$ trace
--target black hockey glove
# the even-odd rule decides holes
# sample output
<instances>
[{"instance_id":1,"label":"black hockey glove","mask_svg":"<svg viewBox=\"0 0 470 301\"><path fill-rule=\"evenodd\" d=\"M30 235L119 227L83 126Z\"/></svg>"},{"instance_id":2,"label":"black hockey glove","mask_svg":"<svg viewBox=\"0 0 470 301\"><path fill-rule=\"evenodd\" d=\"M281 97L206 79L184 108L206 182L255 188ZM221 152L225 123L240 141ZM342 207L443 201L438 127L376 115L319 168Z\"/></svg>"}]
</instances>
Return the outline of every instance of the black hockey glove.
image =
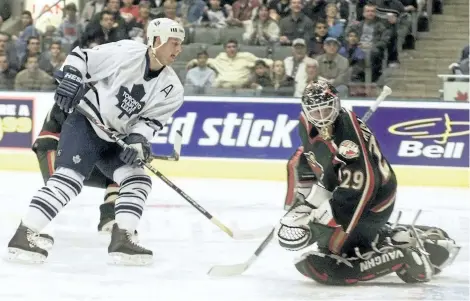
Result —
<instances>
[{"instance_id":1,"label":"black hockey glove","mask_svg":"<svg viewBox=\"0 0 470 301\"><path fill-rule=\"evenodd\" d=\"M122 140L128 144L128 147L122 150L120 154L120 158L125 164L132 165L138 163L135 161L139 158L146 162L150 156L151 152L151 146L145 137L139 134L131 134Z\"/></svg>"},{"instance_id":2,"label":"black hockey glove","mask_svg":"<svg viewBox=\"0 0 470 301\"><path fill-rule=\"evenodd\" d=\"M63 77L55 93L54 99L57 104L63 111L68 113L72 112L74 107L79 103L82 96L84 89L82 76L79 70L72 66L66 65L63 69Z\"/></svg>"}]
</instances>

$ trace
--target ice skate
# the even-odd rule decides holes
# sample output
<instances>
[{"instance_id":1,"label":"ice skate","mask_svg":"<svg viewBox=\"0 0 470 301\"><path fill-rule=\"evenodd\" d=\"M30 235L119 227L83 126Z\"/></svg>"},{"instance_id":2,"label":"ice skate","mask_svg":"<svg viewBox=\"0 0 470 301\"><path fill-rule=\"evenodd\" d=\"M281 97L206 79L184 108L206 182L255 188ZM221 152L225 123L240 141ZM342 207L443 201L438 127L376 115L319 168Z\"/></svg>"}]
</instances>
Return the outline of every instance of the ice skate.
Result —
<instances>
[{"instance_id":1,"label":"ice skate","mask_svg":"<svg viewBox=\"0 0 470 301\"><path fill-rule=\"evenodd\" d=\"M108 248L108 252L111 258L111 263L119 265L148 265L152 263L153 256L153 252L140 246L135 242L133 240L133 235L126 230L119 228L117 224L114 224L112 232L111 240L110 244Z\"/></svg>"},{"instance_id":2,"label":"ice skate","mask_svg":"<svg viewBox=\"0 0 470 301\"><path fill-rule=\"evenodd\" d=\"M11 261L17 261L27 263L43 263L46 259L48 255L48 251L38 246L37 240L39 236L39 234L28 228L21 223L16 232L10 241L8 245L8 254L7 259Z\"/></svg>"}]
</instances>

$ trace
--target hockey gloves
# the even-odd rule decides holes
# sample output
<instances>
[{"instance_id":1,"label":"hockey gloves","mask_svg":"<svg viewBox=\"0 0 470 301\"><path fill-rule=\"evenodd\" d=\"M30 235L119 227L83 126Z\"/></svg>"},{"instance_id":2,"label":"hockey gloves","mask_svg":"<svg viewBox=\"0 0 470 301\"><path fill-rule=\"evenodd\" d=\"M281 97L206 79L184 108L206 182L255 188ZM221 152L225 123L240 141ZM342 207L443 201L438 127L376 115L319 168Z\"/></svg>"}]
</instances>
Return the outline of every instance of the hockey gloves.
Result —
<instances>
[{"instance_id":1,"label":"hockey gloves","mask_svg":"<svg viewBox=\"0 0 470 301\"><path fill-rule=\"evenodd\" d=\"M73 66L66 65L63 69L63 77L57 89L54 97L55 101L60 108L63 112L71 113L76 105L80 102L84 89L82 77L81 72Z\"/></svg>"},{"instance_id":2,"label":"hockey gloves","mask_svg":"<svg viewBox=\"0 0 470 301\"><path fill-rule=\"evenodd\" d=\"M146 162L150 156L151 152L151 148L150 144L145 137L139 134L131 134L125 138L124 142L128 144L128 147L122 150L120 154L120 158L125 164L132 165L137 164L137 159L140 159Z\"/></svg>"}]
</instances>

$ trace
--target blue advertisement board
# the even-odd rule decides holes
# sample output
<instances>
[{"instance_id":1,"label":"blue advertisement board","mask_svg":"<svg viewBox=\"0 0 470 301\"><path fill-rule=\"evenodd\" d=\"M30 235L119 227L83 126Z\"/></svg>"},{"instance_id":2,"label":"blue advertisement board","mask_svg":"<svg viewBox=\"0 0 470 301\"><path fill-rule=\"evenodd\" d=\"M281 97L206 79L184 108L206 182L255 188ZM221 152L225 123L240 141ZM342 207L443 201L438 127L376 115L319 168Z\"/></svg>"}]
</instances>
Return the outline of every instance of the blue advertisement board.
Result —
<instances>
[{"instance_id":1,"label":"blue advertisement board","mask_svg":"<svg viewBox=\"0 0 470 301\"><path fill-rule=\"evenodd\" d=\"M23 148L30 149L33 141L33 133L34 99L30 98L22 98L0 97L0 148Z\"/></svg>"}]
</instances>

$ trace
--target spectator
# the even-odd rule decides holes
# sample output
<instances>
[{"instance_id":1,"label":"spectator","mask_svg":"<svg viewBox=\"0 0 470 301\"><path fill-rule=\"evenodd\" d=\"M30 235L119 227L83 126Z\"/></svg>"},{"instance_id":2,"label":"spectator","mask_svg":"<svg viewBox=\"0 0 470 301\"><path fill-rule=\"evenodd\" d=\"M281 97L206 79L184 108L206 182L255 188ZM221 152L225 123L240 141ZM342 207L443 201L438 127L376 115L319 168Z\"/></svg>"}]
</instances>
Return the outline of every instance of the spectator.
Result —
<instances>
[{"instance_id":1,"label":"spectator","mask_svg":"<svg viewBox=\"0 0 470 301\"><path fill-rule=\"evenodd\" d=\"M329 3L326 7L326 19L328 26L328 36L340 39L342 38L344 30L345 22L337 17L338 13L338 10L335 3Z\"/></svg>"},{"instance_id":2,"label":"spectator","mask_svg":"<svg viewBox=\"0 0 470 301\"><path fill-rule=\"evenodd\" d=\"M347 59L342 56L337 54L340 46L341 46L338 40L332 37L328 37L325 41L324 46L326 53L316 58L319 64L318 69L319 75L327 79L331 84L335 86L339 93L342 97L346 97L348 94L348 90L347 86L349 82L349 64Z\"/></svg>"},{"instance_id":3,"label":"spectator","mask_svg":"<svg viewBox=\"0 0 470 301\"><path fill-rule=\"evenodd\" d=\"M339 12L336 17L340 19L348 20L350 16L354 18L354 12L350 12L350 8L349 10L350 3L356 6L364 0L351 0L353 1L347 0L310 0L306 2L303 12L312 20L315 21L319 19L327 19L326 8L328 4L334 4L338 8Z\"/></svg>"},{"instance_id":4,"label":"spectator","mask_svg":"<svg viewBox=\"0 0 470 301\"><path fill-rule=\"evenodd\" d=\"M320 55L324 53L324 49L323 45L324 41L328 36L327 37L328 31L328 25L326 21L326 20L321 19L316 22L315 26L314 33L308 41L308 56L313 57Z\"/></svg>"},{"instance_id":5,"label":"spectator","mask_svg":"<svg viewBox=\"0 0 470 301\"><path fill-rule=\"evenodd\" d=\"M390 31L386 29L383 23L377 20L376 15L376 8L375 4L367 4L364 8L363 16L364 20L357 24L351 25L350 30L357 32L359 37L359 47L369 54L370 56L372 76L372 81L375 82L379 79L382 69L382 61L384 57L384 52L390 39Z\"/></svg>"},{"instance_id":6,"label":"spectator","mask_svg":"<svg viewBox=\"0 0 470 301\"><path fill-rule=\"evenodd\" d=\"M253 11L259 7L260 3L256 0L238 0L233 3L231 13L227 23L232 26L236 26L241 27L244 21L252 20L255 14Z\"/></svg>"},{"instance_id":7,"label":"spectator","mask_svg":"<svg viewBox=\"0 0 470 301\"><path fill-rule=\"evenodd\" d=\"M65 60L65 56L62 52L61 42L56 41L51 44L49 50L45 52L40 56L39 61L39 68L47 73L52 76L54 72L60 68Z\"/></svg>"},{"instance_id":8,"label":"spectator","mask_svg":"<svg viewBox=\"0 0 470 301\"><path fill-rule=\"evenodd\" d=\"M402 45L405 38L411 29L411 23L403 5L399 0L376 0L375 3L377 6L377 17L381 19L384 23L386 28L390 30L391 35L387 46L388 50L388 63L389 67L395 67L399 66L399 54L398 56L399 45Z\"/></svg>"},{"instance_id":9,"label":"spectator","mask_svg":"<svg viewBox=\"0 0 470 301\"><path fill-rule=\"evenodd\" d=\"M448 69L452 71L452 74L459 75L469 75L469 67L470 69L469 62L469 47L467 44L467 46L463 48L459 62L455 62L450 65ZM467 81L468 83L469 79L468 78L464 78L456 79L449 78L448 81Z\"/></svg>"},{"instance_id":10,"label":"spectator","mask_svg":"<svg viewBox=\"0 0 470 301\"><path fill-rule=\"evenodd\" d=\"M27 50L25 54L20 60L20 70L26 68L26 62L28 57L32 57L33 56L39 58L40 54L40 42L38 37L33 37L28 38L27 45Z\"/></svg>"},{"instance_id":11,"label":"spectator","mask_svg":"<svg viewBox=\"0 0 470 301\"><path fill-rule=\"evenodd\" d=\"M51 91L55 86L54 79L50 76L44 71L38 68L38 58L35 56L31 56L27 58L26 69L18 73L15 79L15 90L20 91Z\"/></svg>"},{"instance_id":12,"label":"spectator","mask_svg":"<svg viewBox=\"0 0 470 301\"><path fill-rule=\"evenodd\" d=\"M27 11L23 11L21 15L21 20L22 30L17 37L13 35L13 39L16 40L16 46L15 44L18 59L20 60L24 57L26 53L27 43L28 39L33 36L38 36L39 32L37 30L33 25L33 21L31 12Z\"/></svg>"},{"instance_id":13,"label":"spectator","mask_svg":"<svg viewBox=\"0 0 470 301\"><path fill-rule=\"evenodd\" d=\"M260 6L255 17L252 21L248 21L245 32L243 35L243 39L247 44L252 45L266 45L273 44L279 41L279 27L275 21L269 18L269 14L267 6Z\"/></svg>"},{"instance_id":14,"label":"spectator","mask_svg":"<svg viewBox=\"0 0 470 301\"><path fill-rule=\"evenodd\" d=\"M294 92L294 86L295 84L294 79L286 74L284 63L282 60L274 61L273 66L271 77L272 84L277 95L281 95L292 96Z\"/></svg>"},{"instance_id":15,"label":"spectator","mask_svg":"<svg viewBox=\"0 0 470 301\"><path fill-rule=\"evenodd\" d=\"M255 62L261 59L248 52L239 52L237 40L229 40L224 46L226 52L219 53L215 59L209 58L208 61L208 66L215 70L218 73L215 81L215 86L219 88L241 88L246 84L248 80ZM192 60L187 64L187 69L189 69L197 64L197 60ZM268 65L272 65L272 60L264 59Z\"/></svg>"},{"instance_id":16,"label":"spectator","mask_svg":"<svg viewBox=\"0 0 470 301\"><path fill-rule=\"evenodd\" d=\"M340 49L338 53L348 59L349 65L351 68L351 82L365 82L365 54L363 50L358 46L359 40L358 33L352 30L351 29L348 33L346 46L344 46Z\"/></svg>"},{"instance_id":17,"label":"spectator","mask_svg":"<svg viewBox=\"0 0 470 301\"><path fill-rule=\"evenodd\" d=\"M84 7L82 11L81 19L80 21L84 29L85 28L86 28L89 23L93 18L93 16L94 16L100 13L106 6L106 1L108 0L92 0L86 2Z\"/></svg>"},{"instance_id":18,"label":"spectator","mask_svg":"<svg viewBox=\"0 0 470 301\"><path fill-rule=\"evenodd\" d=\"M16 54L16 50L14 45L11 41L10 39L10 35L4 32L0 32L0 54L6 55L8 62L9 68L15 70L15 71L19 70L19 62Z\"/></svg>"},{"instance_id":19,"label":"spectator","mask_svg":"<svg viewBox=\"0 0 470 301\"><path fill-rule=\"evenodd\" d=\"M302 97L304 91L308 83L318 80L327 81L327 79L323 77L319 76L319 74L318 70L319 66L318 61L314 59L314 60L307 61L306 66L305 64L306 80L302 82L301 82L297 85L294 93L294 97Z\"/></svg>"},{"instance_id":20,"label":"spectator","mask_svg":"<svg viewBox=\"0 0 470 301\"><path fill-rule=\"evenodd\" d=\"M301 39L296 39L293 41L292 52L293 56L288 57L284 59L284 64L286 71L286 75L294 79L296 91L298 88L299 83L304 83L307 77L306 73L305 68L307 62L314 60L306 55L307 49L305 40Z\"/></svg>"},{"instance_id":21,"label":"spectator","mask_svg":"<svg viewBox=\"0 0 470 301\"><path fill-rule=\"evenodd\" d=\"M205 88L213 86L216 76L216 72L207 66L208 56L209 58L207 51L202 51L197 54L197 66L189 70L186 75L185 82L185 86L189 86L194 88L198 92L203 93Z\"/></svg>"},{"instance_id":22,"label":"spectator","mask_svg":"<svg viewBox=\"0 0 470 301\"><path fill-rule=\"evenodd\" d=\"M150 20L150 6L149 2L141 1L143 2L139 3L139 15L136 21L140 25L139 27L143 29L143 35L145 38L146 34L146 31L148 24Z\"/></svg>"},{"instance_id":23,"label":"spectator","mask_svg":"<svg viewBox=\"0 0 470 301\"><path fill-rule=\"evenodd\" d=\"M126 35L128 31L128 24L125 19L121 16L119 9L120 9L120 0L107 0L106 5L102 11L102 12L105 11L112 14L114 17L114 22L113 27L118 27L122 30L126 31ZM89 26L93 24L97 26L100 22L101 18L101 13L98 13L93 16L90 22Z\"/></svg>"},{"instance_id":24,"label":"spectator","mask_svg":"<svg viewBox=\"0 0 470 301\"><path fill-rule=\"evenodd\" d=\"M133 20L137 20L139 16L139 6L135 5L133 5L134 0L123 0L123 6L124 7L120 8L120 13L126 22L130 22Z\"/></svg>"},{"instance_id":25,"label":"spectator","mask_svg":"<svg viewBox=\"0 0 470 301\"><path fill-rule=\"evenodd\" d=\"M4 54L0 54L0 91L3 91L14 90L14 85L15 77L17 73L14 69L10 68L7 56Z\"/></svg>"},{"instance_id":26,"label":"spectator","mask_svg":"<svg viewBox=\"0 0 470 301\"><path fill-rule=\"evenodd\" d=\"M99 24L95 24L94 22L90 22L83 36L82 41L82 45L88 44L91 42L95 42L99 44L114 42L124 39L128 38L127 31L126 33L125 29L119 26L115 23L114 14L106 10L105 10L100 13L100 20Z\"/></svg>"},{"instance_id":27,"label":"spectator","mask_svg":"<svg viewBox=\"0 0 470 301\"><path fill-rule=\"evenodd\" d=\"M273 87L273 85L269 72L269 66L262 60L257 60L255 63L254 68L254 72L251 74L250 79L245 85L246 88L259 89Z\"/></svg>"},{"instance_id":28,"label":"spectator","mask_svg":"<svg viewBox=\"0 0 470 301\"><path fill-rule=\"evenodd\" d=\"M283 45L292 45L292 41L299 38L301 39L308 40L310 36L310 31L313 26L313 22L306 16L302 12L302 0L291 0L290 9L291 7L291 15L280 20L280 33L281 31L280 43Z\"/></svg>"},{"instance_id":29,"label":"spectator","mask_svg":"<svg viewBox=\"0 0 470 301\"><path fill-rule=\"evenodd\" d=\"M164 13L156 17L163 17L168 18L174 20L179 23L183 25L183 21L181 18L177 17L177 2L173 0L166 0L164 3L163 8L164 6Z\"/></svg>"},{"instance_id":30,"label":"spectator","mask_svg":"<svg viewBox=\"0 0 470 301\"><path fill-rule=\"evenodd\" d=\"M41 41L41 47L40 45L41 52L48 50L53 42L57 40L57 36L56 29L53 25L47 25L46 28L45 33L43 34L40 43ZM78 36L79 39L82 36ZM72 45L71 43L70 46Z\"/></svg>"},{"instance_id":31,"label":"spectator","mask_svg":"<svg viewBox=\"0 0 470 301\"><path fill-rule=\"evenodd\" d=\"M188 4L186 16L186 20L189 25L196 25L200 24L200 22L204 13L204 10L206 6L205 2L202 0L189 0Z\"/></svg>"},{"instance_id":32,"label":"spectator","mask_svg":"<svg viewBox=\"0 0 470 301\"><path fill-rule=\"evenodd\" d=\"M206 7L203 16L202 21L203 25L216 28L225 28L227 25L226 21L229 15L225 7L221 7L220 4L220 0L209 0L209 8Z\"/></svg>"},{"instance_id":33,"label":"spectator","mask_svg":"<svg viewBox=\"0 0 470 301\"><path fill-rule=\"evenodd\" d=\"M78 21L77 16L77 8L74 2L66 5L64 9L65 13L65 17L63 21L59 26L56 31L56 35L60 40L63 45L73 45L78 39L81 35L83 31L82 26Z\"/></svg>"},{"instance_id":34,"label":"spectator","mask_svg":"<svg viewBox=\"0 0 470 301\"><path fill-rule=\"evenodd\" d=\"M269 15L273 20L278 21L290 15L291 14L290 7L290 0L273 0L269 2Z\"/></svg>"},{"instance_id":35,"label":"spectator","mask_svg":"<svg viewBox=\"0 0 470 301\"><path fill-rule=\"evenodd\" d=\"M0 0L0 29L1 29L3 24L6 20L10 18L11 14L11 8L9 3L8 0Z\"/></svg>"},{"instance_id":36,"label":"spectator","mask_svg":"<svg viewBox=\"0 0 470 301\"><path fill-rule=\"evenodd\" d=\"M462 50L460 61L464 60L465 59L469 58L470 54L470 45L466 45L468 46L465 46Z\"/></svg>"}]
</instances>

